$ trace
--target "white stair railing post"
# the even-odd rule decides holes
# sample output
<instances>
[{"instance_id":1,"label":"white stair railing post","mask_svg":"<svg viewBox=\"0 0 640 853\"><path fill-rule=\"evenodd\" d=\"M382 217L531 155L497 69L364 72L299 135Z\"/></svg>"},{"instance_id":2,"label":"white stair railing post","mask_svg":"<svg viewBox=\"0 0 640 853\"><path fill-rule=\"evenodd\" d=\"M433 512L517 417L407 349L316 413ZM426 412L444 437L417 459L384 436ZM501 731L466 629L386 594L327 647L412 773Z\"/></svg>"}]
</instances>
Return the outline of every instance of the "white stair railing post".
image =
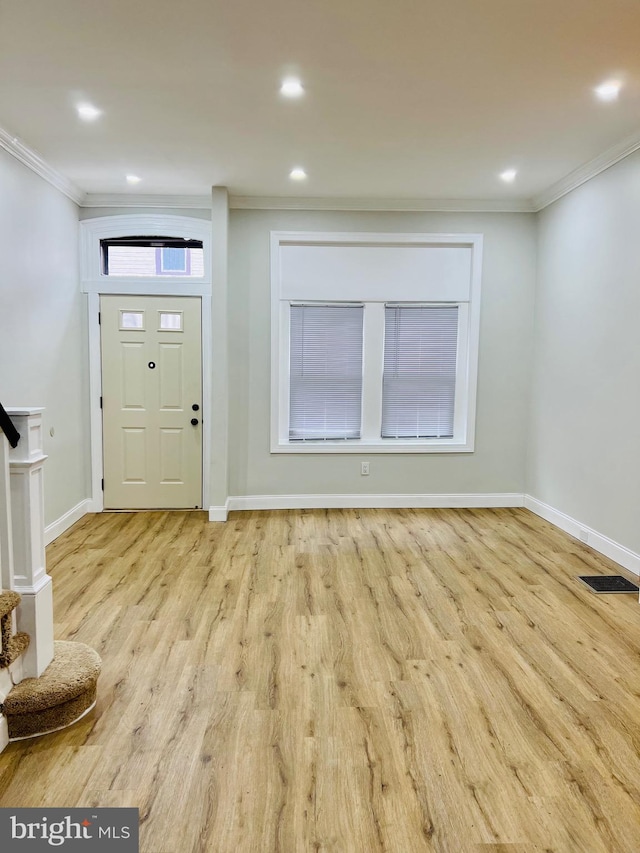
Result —
<instances>
[{"instance_id":1,"label":"white stair railing post","mask_svg":"<svg viewBox=\"0 0 640 853\"><path fill-rule=\"evenodd\" d=\"M17 447L9 450L11 521L13 544L13 589L21 595L22 600L17 610L17 629L30 634L30 645L23 658L23 677L40 677L54 657L52 581L45 567L43 465L47 457L43 452L43 439L42 408L6 409L21 437Z\"/></svg>"},{"instance_id":2,"label":"white stair railing post","mask_svg":"<svg viewBox=\"0 0 640 853\"><path fill-rule=\"evenodd\" d=\"M4 434L0 429L0 588L6 590L12 590L14 586L13 555L11 517L10 478L9 457L10 445Z\"/></svg>"},{"instance_id":3,"label":"white stair railing post","mask_svg":"<svg viewBox=\"0 0 640 853\"><path fill-rule=\"evenodd\" d=\"M3 591L8 590L13 590L15 585L13 563L13 537L11 515L10 471L9 457L10 449L9 442L2 431L0 431L0 587ZM12 684L16 684L24 678L22 660L20 659L12 664L10 678L8 672L0 671L0 701L3 701ZM17 615L14 611L12 615L12 625L13 633L17 632Z\"/></svg>"},{"instance_id":4,"label":"white stair railing post","mask_svg":"<svg viewBox=\"0 0 640 853\"><path fill-rule=\"evenodd\" d=\"M1 429L0 432L0 588L4 590L13 589L14 580L13 575L13 562L10 497L9 450L9 443ZM0 701L3 702L12 688L12 681L10 673L3 668L0 672ZM4 716L0 714L0 753L8 744L9 740L7 720Z\"/></svg>"}]
</instances>

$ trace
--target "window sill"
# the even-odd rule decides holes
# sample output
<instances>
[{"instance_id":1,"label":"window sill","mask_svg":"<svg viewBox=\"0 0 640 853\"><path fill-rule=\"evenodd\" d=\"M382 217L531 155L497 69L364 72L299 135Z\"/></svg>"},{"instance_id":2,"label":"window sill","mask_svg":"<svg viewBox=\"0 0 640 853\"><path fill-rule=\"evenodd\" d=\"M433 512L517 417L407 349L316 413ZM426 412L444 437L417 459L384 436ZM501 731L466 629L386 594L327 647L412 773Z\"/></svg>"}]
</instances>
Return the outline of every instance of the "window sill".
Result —
<instances>
[{"instance_id":1,"label":"window sill","mask_svg":"<svg viewBox=\"0 0 640 853\"><path fill-rule=\"evenodd\" d=\"M472 441L464 443L454 439L436 441L407 440L370 442L360 440L328 441L305 441L272 443L270 453L275 454L357 454L434 453L469 453L474 451L474 446Z\"/></svg>"}]
</instances>

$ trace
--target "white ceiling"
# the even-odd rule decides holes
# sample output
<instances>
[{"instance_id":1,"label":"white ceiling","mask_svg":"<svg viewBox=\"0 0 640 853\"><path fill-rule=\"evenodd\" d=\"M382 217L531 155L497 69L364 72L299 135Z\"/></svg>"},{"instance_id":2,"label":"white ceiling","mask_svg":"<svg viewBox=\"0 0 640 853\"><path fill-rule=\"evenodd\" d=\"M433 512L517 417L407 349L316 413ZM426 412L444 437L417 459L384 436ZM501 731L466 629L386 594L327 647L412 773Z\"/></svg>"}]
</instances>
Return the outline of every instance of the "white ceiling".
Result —
<instances>
[{"instance_id":1,"label":"white ceiling","mask_svg":"<svg viewBox=\"0 0 640 853\"><path fill-rule=\"evenodd\" d=\"M640 2L633 0L186 0L0 0L0 124L87 193L206 194L212 185L225 185L233 195L393 199L527 199L539 195L577 168L640 131ZM592 88L611 76L625 83L617 102L605 104L594 99ZM284 100L277 88L286 74L299 74L307 92L301 100ZM78 100L89 100L105 112L91 125L78 120L74 106ZM507 166L520 170L516 182L508 187L496 177ZM308 181L296 183L287 178L291 168L300 164L308 170ZM135 189L127 186L123 177L132 172L144 179Z\"/></svg>"}]
</instances>

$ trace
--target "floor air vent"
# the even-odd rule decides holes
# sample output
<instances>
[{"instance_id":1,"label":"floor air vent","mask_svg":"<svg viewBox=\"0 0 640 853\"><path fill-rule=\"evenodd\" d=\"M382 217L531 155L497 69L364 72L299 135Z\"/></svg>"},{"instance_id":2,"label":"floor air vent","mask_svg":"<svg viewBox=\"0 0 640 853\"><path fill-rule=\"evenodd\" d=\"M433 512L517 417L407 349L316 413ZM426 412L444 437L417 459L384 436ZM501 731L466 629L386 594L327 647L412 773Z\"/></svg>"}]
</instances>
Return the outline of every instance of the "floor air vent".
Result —
<instances>
[{"instance_id":1,"label":"floor air vent","mask_svg":"<svg viewBox=\"0 0 640 853\"><path fill-rule=\"evenodd\" d=\"M613 576L579 576L579 580L588 585L591 590L596 593L639 593L639 587L625 577L618 575Z\"/></svg>"}]
</instances>

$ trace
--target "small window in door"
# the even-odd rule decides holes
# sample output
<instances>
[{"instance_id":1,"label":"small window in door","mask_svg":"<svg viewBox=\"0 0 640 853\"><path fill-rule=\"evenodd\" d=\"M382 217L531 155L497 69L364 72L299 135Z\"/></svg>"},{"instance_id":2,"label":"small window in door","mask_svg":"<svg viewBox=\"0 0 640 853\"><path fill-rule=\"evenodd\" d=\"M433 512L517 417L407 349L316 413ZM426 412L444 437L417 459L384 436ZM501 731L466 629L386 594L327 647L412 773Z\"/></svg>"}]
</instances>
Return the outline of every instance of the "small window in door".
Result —
<instances>
[{"instance_id":1,"label":"small window in door","mask_svg":"<svg viewBox=\"0 0 640 853\"><path fill-rule=\"evenodd\" d=\"M120 330L144 330L144 311L124 311L120 310Z\"/></svg>"},{"instance_id":2,"label":"small window in door","mask_svg":"<svg viewBox=\"0 0 640 853\"><path fill-rule=\"evenodd\" d=\"M164 331L183 331L183 316L182 312L169 312L159 311L159 330Z\"/></svg>"},{"instance_id":3,"label":"small window in door","mask_svg":"<svg viewBox=\"0 0 640 853\"><path fill-rule=\"evenodd\" d=\"M202 278L204 273L203 241L163 236L134 236L128 237L104 239L100 241L101 248L102 274L107 276L124 278L157 277Z\"/></svg>"}]
</instances>

